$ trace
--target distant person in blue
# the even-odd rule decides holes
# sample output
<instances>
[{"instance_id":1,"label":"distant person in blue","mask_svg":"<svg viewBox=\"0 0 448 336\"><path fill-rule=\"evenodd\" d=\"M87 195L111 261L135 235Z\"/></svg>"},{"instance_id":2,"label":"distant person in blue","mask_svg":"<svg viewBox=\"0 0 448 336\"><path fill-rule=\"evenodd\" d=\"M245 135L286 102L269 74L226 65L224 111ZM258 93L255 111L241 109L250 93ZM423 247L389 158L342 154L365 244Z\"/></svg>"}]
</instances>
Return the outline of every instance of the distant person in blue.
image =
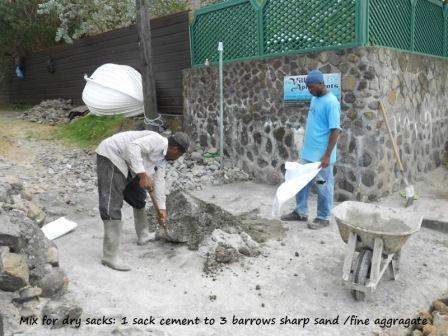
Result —
<instances>
[{"instance_id":1,"label":"distant person in blue","mask_svg":"<svg viewBox=\"0 0 448 336\"><path fill-rule=\"evenodd\" d=\"M285 221L306 221L308 224L308 228L315 230L328 226L331 215L333 201L334 187L334 181L333 170L336 159L336 146L340 130L340 103L333 93L329 91L324 83L324 78L322 73L318 70L313 70L308 75L306 79L306 84L309 91L313 96L311 102L307 120L306 128L303 147L300 157L300 163L304 164L314 162L321 162L321 169L316 178L300 191L296 196L296 208L290 213L280 218ZM312 222L308 222L308 197L313 183L317 186L318 197L317 212L317 216Z\"/></svg>"}]
</instances>

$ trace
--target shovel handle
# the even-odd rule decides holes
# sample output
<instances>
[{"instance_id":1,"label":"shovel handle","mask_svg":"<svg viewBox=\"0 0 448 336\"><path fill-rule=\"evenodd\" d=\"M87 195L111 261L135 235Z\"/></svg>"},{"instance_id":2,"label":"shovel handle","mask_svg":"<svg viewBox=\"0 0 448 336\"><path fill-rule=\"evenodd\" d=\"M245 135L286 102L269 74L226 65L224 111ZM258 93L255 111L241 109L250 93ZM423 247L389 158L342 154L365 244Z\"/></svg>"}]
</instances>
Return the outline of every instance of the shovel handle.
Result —
<instances>
[{"instance_id":1,"label":"shovel handle","mask_svg":"<svg viewBox=\"0 0 448 336\"><path fill-rule=\"evenodd\" d=\"M382 101L379 101L380 109L382 113L388 132L393 148L395 156L399 166L399 168L403 175L404 175L404 168L401 160L399 154L398 149L392 134L390 126L388 120Z\"/></svg>"},{"instance_id":2,"label":"shovel handle","mask_svg":"<svg viewBox=\"0 0 448 336\"><path fill-rule=\"evenodd\" d=\"M159 212L159 208L160 209L158 205L156 198L155 200L154 192L152 191L147 193L149 194L149 195L156 211Z\"/></svg>"},{"instance_id":3,"label":"shovel handle","mask_svg":"<svg viewBox=\"0 0 448 336\"><path fill-rule=\"evenodd\" d=\"M160 209L157 201L154 195L154 192L152 191L150 192L148 192L148 193L150 197L157 214L158 215L159 215ZM161 225L164 227L167 225L163 224Z\"/></svg>"},{"instance_id":4,"label":"shovel handle","mask_svg":"<svg viewBox=\"0 0 448 336\"><path fill-rule=\"evenodd\" d=\"M156 199L154 195L154 194L153 190L152 192L148 192L154 207L157 213L158 214L160 210ZM163 228L165 235L169 241L175 242L176 241L168 232L167 226L166 223L160 224L160 220L159 223Z\"/></svg>"}]
</instances>

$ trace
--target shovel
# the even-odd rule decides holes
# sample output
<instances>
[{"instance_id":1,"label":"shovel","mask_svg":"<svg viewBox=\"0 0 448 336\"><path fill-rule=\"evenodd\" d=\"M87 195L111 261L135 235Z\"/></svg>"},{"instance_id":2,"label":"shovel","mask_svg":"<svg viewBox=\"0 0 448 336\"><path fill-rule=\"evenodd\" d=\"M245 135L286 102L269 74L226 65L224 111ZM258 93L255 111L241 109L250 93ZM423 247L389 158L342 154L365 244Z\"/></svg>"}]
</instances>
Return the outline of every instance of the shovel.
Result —
<instances>
[{"instance_id":1,"label":"shovel","mask_svg":"<svg viewBox=\"0 0 448 336\"><path fill-rule=\"evenodd\" d=\"M178 238L174 237L168 232L167 223L159 224L160 226L162 226L164 233L165 239L170 242L175 243L185 243L186 241L181 240ZM160 209L158 205L157 201L154 195L154 194L153 190L152 192L148 192L152 202L158 216L158 214Z\"/></svg>"},{"instance_id":2,"label":"shovel","mask_svg":"<svg viewBox=\"0 0 448 336\"><path fill-rule=\"evenodd\" d=\"M405 185L406 207L407 207L413 204L414 198L415 196L414 189L413 185L410 184L405 175L404 168L401 160L399 154L397 146L395 142L391 131L386 113L383 105L381 101L379 102L380 106L380 110L381 110L392 145L393 146L394 154L398 163L399 169L401 173L402 177L402 179Z\"/></svg>"}]
</instances>

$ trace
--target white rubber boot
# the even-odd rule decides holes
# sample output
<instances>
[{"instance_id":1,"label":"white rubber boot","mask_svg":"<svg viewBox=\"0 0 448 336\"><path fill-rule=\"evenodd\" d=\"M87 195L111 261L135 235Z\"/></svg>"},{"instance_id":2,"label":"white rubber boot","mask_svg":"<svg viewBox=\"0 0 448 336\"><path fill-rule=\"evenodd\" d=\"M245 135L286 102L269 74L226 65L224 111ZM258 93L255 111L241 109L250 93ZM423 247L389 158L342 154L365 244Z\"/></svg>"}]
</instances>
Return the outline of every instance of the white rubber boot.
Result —
<instances>
[{"instance_id":1,"label":"white rubber boot","mask_svg":"<svg viewBox=\"0 0 448 336\"><path fill-rule=\"evenodd\" d=\"M115 270L122 271L128 271L132 268L124 262L118 255L120 247L120 238L123 224L121 220L103 220L104 227L103 252L102 264L111 268Z\"/></svg>"},{"instance_id":2,"label":"white rubber boot","mask_svg":"<svg viewBox=\"0 0 448 336\"><path fill-rule=\"evenodd\" d=\"M137 239L138 237L137 244L140 245L144 245L150 241L154 239L154 234L151 234L149 231L145 208L140 209L134 208L133 207L134 221L135 228L137 235Z\"/></svg>"}]
</instances>

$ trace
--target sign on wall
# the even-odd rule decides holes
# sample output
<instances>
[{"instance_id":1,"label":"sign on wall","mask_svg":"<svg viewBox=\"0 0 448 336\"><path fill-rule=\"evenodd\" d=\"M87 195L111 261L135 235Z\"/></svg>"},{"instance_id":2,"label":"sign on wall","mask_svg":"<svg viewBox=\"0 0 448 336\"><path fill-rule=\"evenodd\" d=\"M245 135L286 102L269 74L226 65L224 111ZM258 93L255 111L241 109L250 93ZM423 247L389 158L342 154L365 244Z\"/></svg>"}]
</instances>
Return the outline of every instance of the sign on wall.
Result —
<instances>
[{"instance_id":1,"label":"sign on wall","mask_svg":"<svg viewBox=\"0 0 448 336\"><path fill-rule=\"evenodd\" d=\"M300 76L285 76L284 81L284 101L288 102L301 101L311 101L312 96L309 92L305 83L306 75ZM341 96L341 73L333 73L331 74L324 74L324 81L327 87L338 99L340 102Z\"/></svg>"}]
</instances>

